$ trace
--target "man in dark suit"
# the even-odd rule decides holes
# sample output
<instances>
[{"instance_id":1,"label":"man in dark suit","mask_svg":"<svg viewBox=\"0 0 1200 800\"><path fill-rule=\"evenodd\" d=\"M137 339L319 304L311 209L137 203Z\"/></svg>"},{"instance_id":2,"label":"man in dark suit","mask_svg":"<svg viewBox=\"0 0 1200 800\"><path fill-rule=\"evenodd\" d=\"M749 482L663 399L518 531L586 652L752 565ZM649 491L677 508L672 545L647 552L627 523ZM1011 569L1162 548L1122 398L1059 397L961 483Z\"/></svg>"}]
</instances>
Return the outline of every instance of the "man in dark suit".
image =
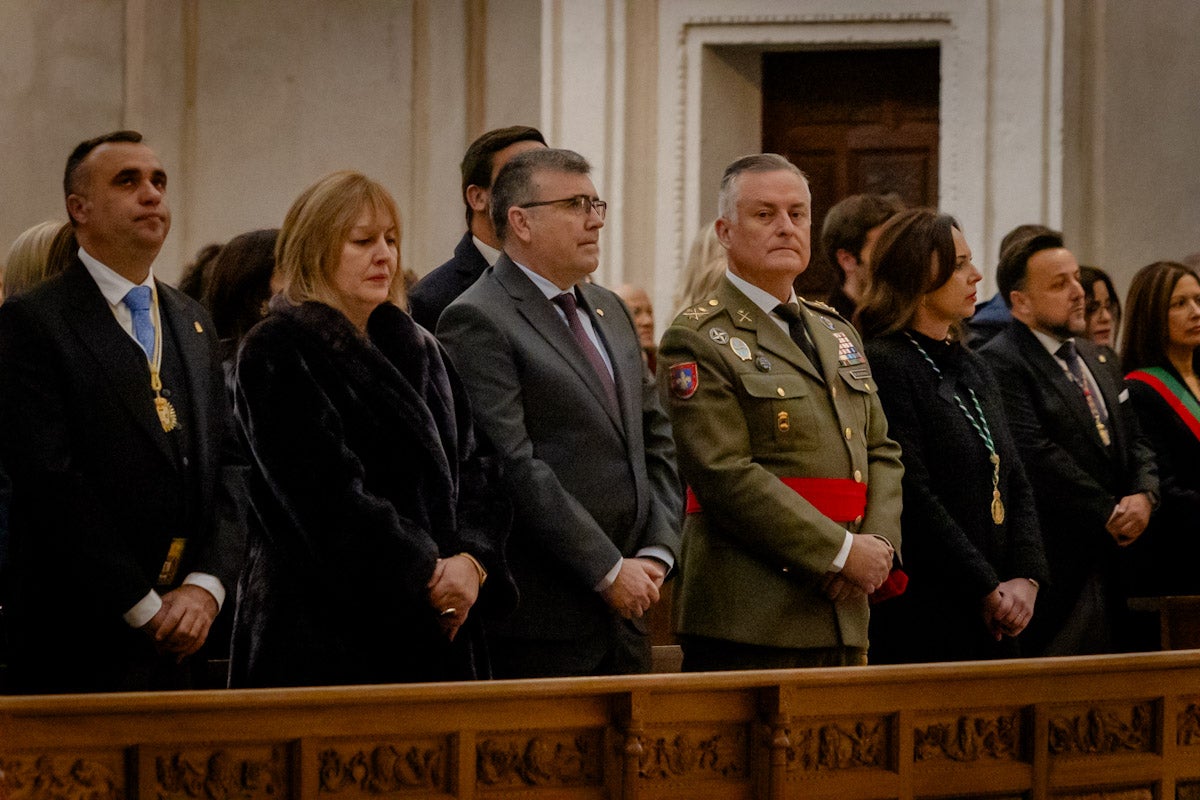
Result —
<instances>
[{"instance_id":1,"label":"man in dark suit","mask_svg":"<svg viewBox=\"0 0 1200 800\"><path fill-rule=\"evenodd\" d=\"M996 275L1000 291L1015 319L980 351L999 379L1010 424L1033 488L1050 567L1051 583L1039 596L1039 611L1026 633L1026 641L1037 655L1060 655L1108 652L1121 646L1125 599L1117 595L1111 573L1120 548L1131 544L1143 531L1157 502L1158 482L1152 453L1141 435L1123 389L1120 367L1085 339L1084 292L1080 284L1078 263L1057 232L1047 231L1018 240L1003 253Z\"/></svg>"},{"instance_id":2,"label":"man in dark suit","mask_svg":"<svg viewBox=\"0 0 1200 800\"><path fill-rule=\"evenodd\" d=\"M212 327L200 305L154 279L151 266L170 228L165 169L137 132L121 131L81 143L69 157L64 179L66 205L80 246L76 260L59 276L3 304L0 315L0 457L12 479L11 538L13 645L10 664L15 689L36 692L135 690L192 686L194 661L236 575L244 544L242 468L237 452Z\"/></svg>"},{"instance_id":3,"label":"man in dark suit","mask_svg":"<svg viewBox=\"0 0 1200 800\"><path fill-rule=\"evenodd\" d=\"M492 657L497 677L639 673L650 669L650 646L640 618L659 597L659 589L678 552L681 496L669 426L643 361L633 320L616 294L583 281L597 267L605 204L597 199L586 160L571 151L538 149L516 156L500 173L493 188L493 217L505 255L441 315L437 332L451 354L473 404L478 425L500 453L505 486L514 503L515 519L509 542L509 562L521 595L515 615L493 630Z\"/></svg>"},{"instance_id":4,"label":"man in dark suit","mask_svg":"<svg viewBox=\"0 0 1200 800\"><path fill-rule=\"evenodd\" d=\"M490 215L491 190L496 177L504 165L518 153L547 146L544 137L536 128L525 126L512 126L485 132L470 145L461 164L463 200L466 206L468 229L456 246L453 257L418 281L409 293L410 310L414 320L431 331L435 330L438 318L444 309L478 279L499 258L501 245Z\"/></svg>"}]
</instances>

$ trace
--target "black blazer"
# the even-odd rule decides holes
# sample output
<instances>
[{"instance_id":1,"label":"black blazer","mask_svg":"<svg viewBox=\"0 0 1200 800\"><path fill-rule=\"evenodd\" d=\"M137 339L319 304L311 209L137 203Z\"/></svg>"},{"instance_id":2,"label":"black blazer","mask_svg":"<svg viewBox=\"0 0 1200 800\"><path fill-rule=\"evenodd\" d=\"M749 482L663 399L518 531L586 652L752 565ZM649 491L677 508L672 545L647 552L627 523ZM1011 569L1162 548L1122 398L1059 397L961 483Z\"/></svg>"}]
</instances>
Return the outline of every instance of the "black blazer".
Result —
<instances>
[{"instance_id":1,"label":"black blazer","mask_svg":"<svg viewBox=\"0 0 1200 800\"><path fill-rule=\"evenodd\" d=\"M1200 506L1200 442L1179 416L1153 388L1138 380L1127 380L1126 384L1133 407L1154 453L1161 484L1161 504L1154 514L1149 527L1129 549L1129 562L1126 576L1130 593L1137 595L1185 595L1200 594Z\"/></svg>"},{"instance_id":2,"label":"black blazer","mask_svg":"<svg viewBox=\"0 0 1200 800\"><path fill-rule=\"evenodd\" d=\"M1094 571L1111 569L1118 548L1104 527L1120 497L1142 492L1158 492L1159 483L1153 455L1128 404L1118 364L1089 342L1076 338L1077 351L1095 378L1108 411L1112 447L1104 447L1084 396L1027 326L1016 320L979 351L998 377L1010 425L1034 491L1051 571L1052 586L1041 594L1030 630L1032 644L1051 637L1069 614L1085 581Z\"/></svg>"},{"instance_id":3,"label":"black blazer","mask_svg":"<svg viewBox=\"0 0 1200 800\"><path fill-rule=\"evenodd\" d=\"M410 310L413 318L426 329L434 332L439 317L446 307L467 289L482 275L489 265L474 243L471 233L468 229L456 246L452 258L420 279L409 293Z\"/></svg>"},{"instance_id":4,"label":"black blazer","mask_svg":"<svg viewBox=\"0 0 1200 800\"><path fill-rule=\"evenodd\" d=\"M182 378L172 388L176 403L190 406L190 423L183 431L193 463L183 463L156 416L145 356L117 322L94 281L77 259L62 275L0 306L0 457L12 479L11 533L15 640L12 667L43 690L130 688L125 673L130 657L149 639L123 622L122 615L154 588L173 537L189 539L175 583L194 570L220 578L231 602L244 548L244 463L236 443L212 324L201 306L170 286L157 284L164 336L171 336L182 364Z\"/></svg>"},{"instance_id":5,"label":"black blazer","mask_svg":"<svg viewBox=\"0 0 1200 800\"><path fill-rule=\"evenodd\" d=\"M1001 581L1026 577L1046 585L1049 574L1032 493L1010 430L996 381L980 358L957 343L949 345L913 334L941 371L940 376L903 332L868 342L866 348L888 423L888 434L902 446L904 503L901 517L904 567L910 578L906 594L872 608L870 661L874 663L984 659L1020 655L1015 640L1006 638L997 644L982 621L982 601ZM1005 507L1005 520L997 525L992 518L993 466L981 436L960 409L955 394L975 413L968 388L976 393L1000 460L1000 490Z\"/></svg>"},{"instance_id":6,"label":"black blazer","mask_svg":"<svg viewBox=\"0 0 1200 800\"><path fill-rule=\"evenodd\" d=\"M643 360L630 312L614 293L594 285L579 285L585 306L611 357L620 407L618 416L611 412L579 346L553 304L506 255L498 263L443 313L437 329L469 393L479 429L494 443L502 462L505 486L514 503L514 526L509 542L509 561L521 595L517 611L499 632L509 638L580 641L597 635L613 615L594 588L621 556L633 556L642 546L659 545L677 555L682 499L669 424Z\"/></svg>"}]
</instances>

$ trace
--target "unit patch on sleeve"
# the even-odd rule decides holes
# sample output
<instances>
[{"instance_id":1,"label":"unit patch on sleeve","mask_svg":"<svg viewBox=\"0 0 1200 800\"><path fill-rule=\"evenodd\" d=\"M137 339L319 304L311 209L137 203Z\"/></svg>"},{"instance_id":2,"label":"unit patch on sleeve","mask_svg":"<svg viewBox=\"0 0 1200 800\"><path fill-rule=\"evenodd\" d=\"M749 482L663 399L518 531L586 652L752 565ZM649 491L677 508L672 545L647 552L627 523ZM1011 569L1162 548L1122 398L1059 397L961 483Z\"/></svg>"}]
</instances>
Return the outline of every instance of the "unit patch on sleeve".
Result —
<instances>
[{"instance_id":1,"label":"unit patch on sleeve","mask_svg":"<svg viewBox=\"0 0 1200 800\"><path fill-rule=\"evenodd\" d=\"M669 383L671 394L678 399L685 400L693 396L698 388L698 368L696 362L687 362L670 366L670 379Z\"/></svg>"}]
</instances>

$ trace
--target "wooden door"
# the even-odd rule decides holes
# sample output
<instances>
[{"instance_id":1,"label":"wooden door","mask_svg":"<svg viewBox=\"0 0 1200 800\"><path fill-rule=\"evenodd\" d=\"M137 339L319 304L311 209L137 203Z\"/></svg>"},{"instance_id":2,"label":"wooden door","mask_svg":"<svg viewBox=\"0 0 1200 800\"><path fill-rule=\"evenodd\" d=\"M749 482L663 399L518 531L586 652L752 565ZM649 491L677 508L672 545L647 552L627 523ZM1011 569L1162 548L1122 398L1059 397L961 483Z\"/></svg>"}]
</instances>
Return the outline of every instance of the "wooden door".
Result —
<instances>
[{"instance_id":1,"label":"wooden door","mask_svg":"<svg viewBox=\"0 0 1200 800\"><path fill-rule=\"evenodd\" d=\"M807 173L813 197L812 256L808 270L797 280L797 290L808 297L824 298L836 283L836 268L820 253L820 230L827 210L842 198L855 193L897 193L907 205L936 207L938 175L939 50L935 47L895 49L819 50L796 52L769 52L763 54L763 151L781 153Z\"/></svg>"}]
</instances>

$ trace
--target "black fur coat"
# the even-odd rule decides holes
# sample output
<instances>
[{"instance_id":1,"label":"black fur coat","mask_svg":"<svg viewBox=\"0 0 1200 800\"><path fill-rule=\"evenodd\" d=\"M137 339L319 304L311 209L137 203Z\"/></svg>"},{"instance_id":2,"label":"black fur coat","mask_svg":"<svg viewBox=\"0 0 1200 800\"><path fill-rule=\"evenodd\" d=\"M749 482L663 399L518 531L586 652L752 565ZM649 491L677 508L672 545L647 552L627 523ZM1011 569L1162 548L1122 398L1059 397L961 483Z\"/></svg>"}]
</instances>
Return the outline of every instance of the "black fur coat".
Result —
<instances>
[{"instance_id":1,"label":"black fur coat","mask_svg":"<svg viewBox=\"0 0 1200 800\"><path fill-rule=\"evenodd\" d=\"M239 583L231 659L232 686L310 685L468 679L488 676L480 617L510 607L516 598L502 556L511 514L488 460L480 456L473 436L468 401L454 370L435 338L396 306L382 304L369 318L366 338L340 312L318 302L281 305L246 337L237 359L235 409L253 455L252 500L263 523L261 533L251 536L247 562ZM437 560L467 550L488 568L489 579L454 643L447 642L428 600L426 586Z\"/></svg>"}]
</instances>

